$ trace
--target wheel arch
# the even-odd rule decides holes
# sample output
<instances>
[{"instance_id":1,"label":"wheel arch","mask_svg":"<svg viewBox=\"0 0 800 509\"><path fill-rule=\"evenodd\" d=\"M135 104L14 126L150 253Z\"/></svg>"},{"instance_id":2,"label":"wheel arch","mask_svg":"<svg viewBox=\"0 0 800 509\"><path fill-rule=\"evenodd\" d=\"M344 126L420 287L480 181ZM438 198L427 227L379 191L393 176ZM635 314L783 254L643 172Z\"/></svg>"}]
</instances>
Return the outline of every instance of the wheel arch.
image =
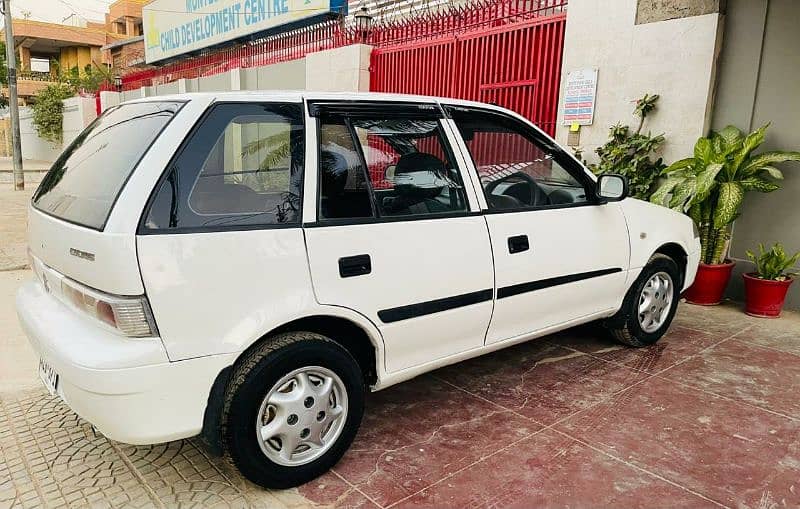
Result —
<instances>
[{"instance_id":1,"label":"wheel arch","mask_svg":"<svg viewBox=\"0 0 800 509\"><path fill-rule=\"evenodd\" d=\"M685 279L686 275L688 260L688 254L685 248L677 242L669 242L664 244L663 244L656 249L653 254L662 254L671 258L677 264L681 274L681 280L679 286L681 288Z\"/></svg>"},{"instance_id":2,"label":"wheel arch","mask_svg":"<svg viewBox=\"0 0 800 509\"><path fill-rule=\"evenodd\" d=\"M375 385L378 379L379 367L378 363L382 357L381 340L370 333L365 326L350 318L332 314L321 313L297 318L276 327L264 334L240 353L232 365L225 368L217 376L210 391L203 421L203 426L200 436L210 452L216 455L223 455L223 447L220 434L223 401L234 366L255 349L258 348L277 334L292 331L307 331L324 335L344 347L356 360L364 375L365 384L369 386Z\"/></svg>"}]
</instances>

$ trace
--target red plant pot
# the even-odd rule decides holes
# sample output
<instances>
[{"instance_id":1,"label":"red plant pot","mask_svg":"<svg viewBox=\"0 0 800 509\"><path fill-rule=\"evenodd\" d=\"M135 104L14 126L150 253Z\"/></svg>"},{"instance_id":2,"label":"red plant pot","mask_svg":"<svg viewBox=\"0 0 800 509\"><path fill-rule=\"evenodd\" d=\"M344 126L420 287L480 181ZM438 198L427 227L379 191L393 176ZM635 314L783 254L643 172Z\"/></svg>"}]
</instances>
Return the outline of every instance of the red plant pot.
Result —
<instances>
[{"instance_id":1,"label":"red plant pot","mask_svg":"<svg viewBox=\"0 0 800 509\"><path fill-rule=\"evenodd\" d=\"M722 264L711 264L699 263L698 270L694 283L684 292L684 296L687 302L700 305L716 305L720 303L724 292L730 279L735 262L729 261Z\"/></svg>"},{"instance_id":2,"label":"red plant pot","mask_svg":"<svg viewBox=\"0 0 800 509\"><path fill-rule=\"evenodd\" d=\"M745 311L748 315L762 317L776 318L780 316L788 289L793 281L792 277L782 281L768 280L759 278L753 273L743 274L745 289Z\"/></svg>"}]
</instances>

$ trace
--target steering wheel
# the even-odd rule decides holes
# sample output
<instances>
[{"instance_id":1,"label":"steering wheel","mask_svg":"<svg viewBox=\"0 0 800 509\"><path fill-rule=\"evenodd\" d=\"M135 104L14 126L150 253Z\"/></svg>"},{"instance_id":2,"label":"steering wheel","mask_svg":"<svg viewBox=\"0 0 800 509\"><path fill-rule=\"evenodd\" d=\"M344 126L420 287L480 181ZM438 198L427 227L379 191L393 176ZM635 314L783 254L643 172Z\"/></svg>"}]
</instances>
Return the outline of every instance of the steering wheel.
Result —
<instances>
[{"instance_id":1,"label":"steering wheel","mask_svg":"<svg viewBox=\"0 0 800 509\"><path fill-rule=\"evenodd\" d=\"M517 193L508 193L518 185L513 184L501 194L512 197L527 205L541 205L549 203L547 195L539 186L533 177L526 173L521 171L517 171L487 185L486 190L487 194L494 194L494 190L502 183L511 178L518 177L527 182L530 195L527 197L518 196Z\"/></svg>"}]
</instances>

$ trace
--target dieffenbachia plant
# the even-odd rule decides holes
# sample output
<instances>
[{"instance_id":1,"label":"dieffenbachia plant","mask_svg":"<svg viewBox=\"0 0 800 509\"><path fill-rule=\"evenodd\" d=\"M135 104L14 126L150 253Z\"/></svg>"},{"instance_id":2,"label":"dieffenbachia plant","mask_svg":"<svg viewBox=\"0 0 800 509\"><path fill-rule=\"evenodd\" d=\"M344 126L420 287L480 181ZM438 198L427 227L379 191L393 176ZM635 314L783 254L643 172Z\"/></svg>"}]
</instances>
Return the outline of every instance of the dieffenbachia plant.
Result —
<instances>
[{"instance_id":1,"label":"dieffenbachia plant","mask_svg":"<svg viewBox=\"0 0 800 509\"><path fill-rule=\"evenodd\" d=\"M789 271L800 258L800 252L790 255L786 253L781 243L777 243L768 250L766 250L763 244L759 244L759 254L757 255L748 249L745 254L756 265L756 274L759 278L768 280L781 281L796 275L795 273Z\"/></svg>"},{"instance_id":2,"label":"dieffenbachia plant","mask_svg":"<svg viewBox=\"0 0 800 509\"><path fill-rule=\"evenodd\" d=\"M699 139L694 148L694 156L674 163L664 170L665 180L651 197L651 201L687 214L694 220L700 233L701 249L701 262L709 264L719 264L725 261L730 224L739 216L745 193L749 191L770 192L781 188L777 181L783 179L782 173L773 165L787 161L800 161L800 152L776 151L753 153L763 142L769 123L745 136L737 127L730 126Z\"/></svg>"}]
</instances>

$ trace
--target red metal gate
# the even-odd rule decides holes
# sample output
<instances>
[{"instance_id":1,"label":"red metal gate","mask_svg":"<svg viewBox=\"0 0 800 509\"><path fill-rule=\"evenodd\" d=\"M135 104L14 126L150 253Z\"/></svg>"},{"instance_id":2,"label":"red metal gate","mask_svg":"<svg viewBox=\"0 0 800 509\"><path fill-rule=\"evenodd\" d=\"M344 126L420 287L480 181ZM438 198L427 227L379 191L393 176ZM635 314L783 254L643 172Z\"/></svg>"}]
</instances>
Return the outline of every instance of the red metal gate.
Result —
<instances>
[{"instance_id":1,"label":"red metal gate","mask_svg":"<svg viewBox=\"0 0 800 509\"><path fill-rule=\"evenodd\" d=\"M562 11L553 14L541 15L525 20L438 37L420 42L407 42L375 48L372 53L370 90L377 91L443 96L494 103L515 111L530 119L546 132L553 135L555 131L566 12Z\"/></svg>"}]
</instances>

